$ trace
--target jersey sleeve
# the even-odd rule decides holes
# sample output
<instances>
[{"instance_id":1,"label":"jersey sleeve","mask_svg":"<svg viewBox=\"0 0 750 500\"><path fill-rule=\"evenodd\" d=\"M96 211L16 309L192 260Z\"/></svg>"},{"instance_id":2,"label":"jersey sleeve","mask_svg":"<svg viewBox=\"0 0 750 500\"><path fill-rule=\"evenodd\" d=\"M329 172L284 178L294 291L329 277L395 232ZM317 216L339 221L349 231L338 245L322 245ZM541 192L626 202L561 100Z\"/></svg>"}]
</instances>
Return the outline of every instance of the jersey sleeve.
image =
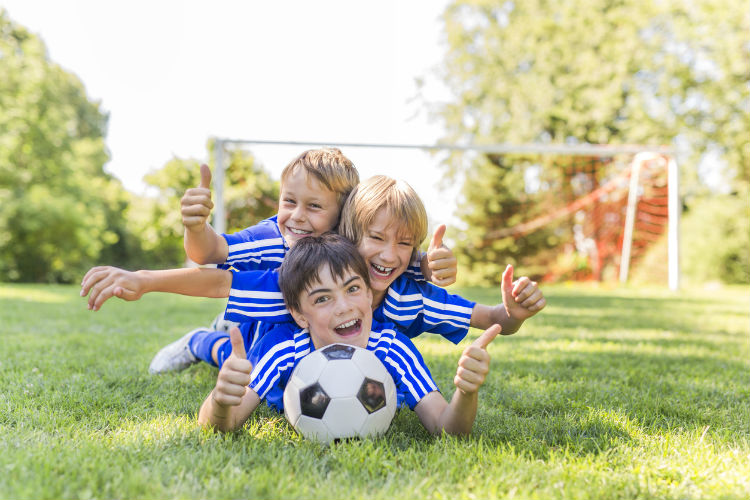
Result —
<instances>
[{"instance_id":1,"label":"jersey sleeve","mask_svg":"<svg viewBox=\"0 0 750 500\"><path fill-rule=\"evenodd\" d=\"M248 354L248 358L253 366L249 387L257 393L261 400L265 400L268 406L278 411L283 411L283 395L284 389L295 364L295 344L292 330L287 328L276 328L265 335L255 344Z\"/></svg>"},{"instance_id":2,"label":"jersey sleeve","mask_svg":"<svg viewBox=\"0 0 750 500\"><path fill-rule=\"evenodd\" d=\"M232 282L224 318L229 321L242 322L254 320L275 323L292 322L293 320L286 307L278 282L278 271L238 271L234 268L232 274Z\"/></svg>"},{"instance_id":3,"label":"jersey sleeve","mask_svg":"<svg viewBox=\"0 0 750 500\"><path fill-rule=\"evenodd\" d=\"M471 315L476 302L468 300L458 295L448 293L446 290L427 282L419 282L405 277L401 277L392 284L376 314L384 316L379 321L389 321L395 324L400 332L411 338L415 337L425 332L439 334L455 344L459 343L467 334L470 326Z\"/></svg>"},{"instance_id":4,"label":"jersey sleeve","mask_svg":"<svg viewBox=\"0 0 750 500\"><path fill-rule=\"evenodd\" d=\"M267 270L277 269L283 261L286 251L285 242L278 231L275 216L238 232L230 234L222 234L228 245L228 256L226 261L217 267L228 270L231 266L240 271Z\"/></svg>"},{"instance_id":5,"label":"jersey sleeve","mask_svg":"<svg viewBox=\"0 0 750 500\"><path fill-rule=\"evenodd\" d=\"M404 274L408 277L417 281L427 281L421 270L421 260L424 255L426 255L426 252L419 251L415 253L414 257L404 272Z\"/></svg>"},{"instance_id":6,"label":"jersey sleeve","mask_svg":"<svg viewBox=\"0 0 750 500\"><path fill-rule=\"evenodd\" d=\"M426 395L438 389L426 364L420 353L409 338L402 334L396 334L384 362L394 381L398 393L403 395L406 403L412 410Z\"/></svg>"}]
</instances>

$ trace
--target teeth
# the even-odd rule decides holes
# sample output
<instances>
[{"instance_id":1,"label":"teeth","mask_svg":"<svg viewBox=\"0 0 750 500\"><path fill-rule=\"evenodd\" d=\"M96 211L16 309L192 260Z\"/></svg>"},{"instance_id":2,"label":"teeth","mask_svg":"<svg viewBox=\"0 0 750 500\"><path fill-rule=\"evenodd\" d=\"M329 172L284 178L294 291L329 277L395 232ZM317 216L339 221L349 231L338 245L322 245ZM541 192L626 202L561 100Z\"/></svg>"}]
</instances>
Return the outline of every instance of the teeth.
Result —
<instances>
[{"instance_id":1,"label":"teeth","mask_svg":"<svg viewBox=\"0 0 750 500\"><path fill-rule=\"evenodd\" d=\"M293 228L288 228L291 233L298 235L307 235L312 233L312 231L306 231Z\"/></svg>"},{"instance_id":2,"label":"teeth","mask_svg":"<svg viewBox=\"0 0 750 500\"><path fill-rule=\"evenodd\" d=\"M340 329L347 328L356 324L357 323L357 319L353 319L336 327L336 329Z\"/></svg>"},{"instance_id":3,"label":"teeth","mask_svg":"<svg viewBox=\"0 0 750 500\"><path fill-rule=\"evenodd\" d=\"M372 266L377 270L383 273L387 274L394 270L396 268L391 267L387 267L372 263Z\"/></svg>"}]
</instances>

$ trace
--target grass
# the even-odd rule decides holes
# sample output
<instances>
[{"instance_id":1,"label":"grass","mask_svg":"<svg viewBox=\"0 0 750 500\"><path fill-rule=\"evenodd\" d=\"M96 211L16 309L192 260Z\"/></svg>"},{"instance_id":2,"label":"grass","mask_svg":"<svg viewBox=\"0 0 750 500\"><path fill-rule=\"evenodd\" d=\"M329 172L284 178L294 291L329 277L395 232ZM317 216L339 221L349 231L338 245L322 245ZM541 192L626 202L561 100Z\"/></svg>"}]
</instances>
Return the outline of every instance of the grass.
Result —
<instances>
[{"instance_id":1,"label":"grass","mask_svg":"<svg viewBox=\"0 0 750 500\"><path fill-rule=\"evenodd\" d=\"M676 295L660 289L601 289L577 286L544 287L549 306L514 336L498 338L491 346L492 370L480 394L480 409L472 437L462 439L428 436L412 411L400 411L384 439L349 441L325 447L300 439L281 416L264 407L238 432L222 435L201 429L196 422L196 410L215 382L216 370L201 364L176 375L148 376L147 365L158 348L190 329L208 322L223 307L220 301L153 294L136 303L110 302L98 313L88 312L75 287L0 284L0 498L457 498L750 498L750 287L684 291ZM423 336L417 342L446 397L453 393L452 379L462 346ZM462 289L463 294L488 304L500 297L497 289Z\"/></svg>"}]
</instances>

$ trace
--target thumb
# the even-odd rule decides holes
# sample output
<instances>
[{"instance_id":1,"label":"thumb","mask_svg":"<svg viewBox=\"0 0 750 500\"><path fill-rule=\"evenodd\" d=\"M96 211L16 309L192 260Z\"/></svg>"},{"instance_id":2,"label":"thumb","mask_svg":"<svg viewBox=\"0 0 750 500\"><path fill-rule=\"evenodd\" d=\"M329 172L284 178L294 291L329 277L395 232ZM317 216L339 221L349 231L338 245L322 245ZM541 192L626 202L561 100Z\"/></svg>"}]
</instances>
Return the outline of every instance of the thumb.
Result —
<instances>
[{"instance_id":1,"label":"thumb","mask_svg":"<svg viewBox=\"0 0 750 500\"><path fill-rule=\"evenodd\" d=\"M202 188L209 188L210 186L212 176L210 168L206 164L201 164L200 169L201 180L199 187Z\"/></svg>"},{"instance_id":2,"label":"thumb","mask_svg":"<svg viewBox=\"0 0 750 500\"><path fill-rule=\"evenodd\" d=\"M489 328L482 333L482 335L473 342L472 345L485 349L495 338L500 333L502 329L499 324L494 324Z\"/></svg>"},{"instance_id":3,"label":"thumb","mask_svg":"<svg viewBox=\"0 0 750 500\"><path fill-rule=\"evenodd\" d=\"M242 335L239 329L235 326L230 329L230 340L232 347L232 355L233 355L242 359L247 359L247 353L245 349L244 340Z\"/></svg>"},{"instance_id":4,"label":"thumb","mask_svg":"<svg viewBox=\"0 0 750 500\"><path fill-rule=\"evenodd\" d=\"M502 275L501 291L502 295L502 300L507 313L508 310L509 302L511 300L513 287L513 272L514 270L512 265L508 264Z\"/></svg>"},{"instance_id":5,"label":"thumb","mask_svg":"<svg viewBox=\"0 0 750 500\"><path fill-rule=\"evenodd\" d=\"M428 251L436 249L441 247L443 243L441 243L447 228L445 224L441 224L436 228L429 246Z\"/></svg>"}]
</instances>

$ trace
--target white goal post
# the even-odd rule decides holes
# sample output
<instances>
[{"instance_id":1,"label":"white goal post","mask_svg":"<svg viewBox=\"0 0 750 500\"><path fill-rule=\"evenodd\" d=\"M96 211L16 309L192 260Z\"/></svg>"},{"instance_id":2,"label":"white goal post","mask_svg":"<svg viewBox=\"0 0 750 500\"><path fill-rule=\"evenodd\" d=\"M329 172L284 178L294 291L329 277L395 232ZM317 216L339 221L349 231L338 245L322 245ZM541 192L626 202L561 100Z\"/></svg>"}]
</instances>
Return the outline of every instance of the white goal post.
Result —
<instances>
[{"instance_id":1,"label":"white goal post","mask_svg":"<svg viewBox=\"0 0 750 500\"><path fill-rule=\"evenodd\" d=\"M226 217L223 196L225 147L229 145L245 146L252 145L263 145L319 147L402 149L433 151L439 150L499 154L513 154L534 153L564 155L579 155L609 157L622 154L634 154L631 173L630 183L619 278L622 283L627 282L629 270L631 246L638 193L638 178L641 165L647 161L662 161L666 163L668 182L668 275L669 289L677 291L680 285L679 242L679 229L681 206L679 195L679 170L671 148L657 146L625 145L610 146L604 145L488 144L490 145L419 144L356 143L329 141L286 141L220 138L214 138L214 190L215 206L212 218L212 225L218 233L226 232Z\"/></svg>"}]
</instances>

